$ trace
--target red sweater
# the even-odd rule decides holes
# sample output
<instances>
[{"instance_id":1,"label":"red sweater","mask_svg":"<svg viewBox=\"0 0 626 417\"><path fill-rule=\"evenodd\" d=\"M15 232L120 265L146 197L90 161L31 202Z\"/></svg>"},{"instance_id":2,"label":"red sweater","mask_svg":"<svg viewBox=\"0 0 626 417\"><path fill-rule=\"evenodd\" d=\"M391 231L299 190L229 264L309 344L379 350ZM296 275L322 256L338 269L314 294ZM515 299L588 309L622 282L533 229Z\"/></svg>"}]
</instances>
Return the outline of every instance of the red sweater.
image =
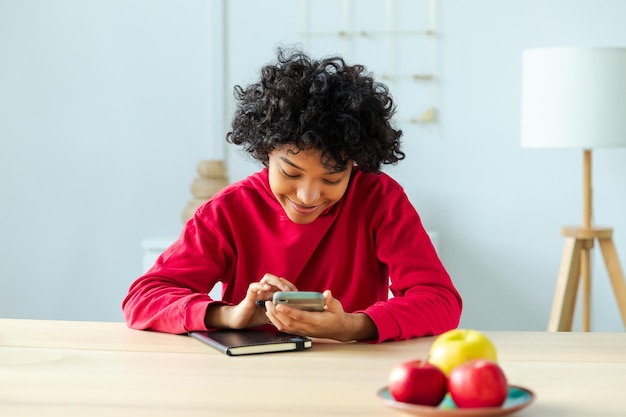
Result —
<instances>
[{"instance_id":1,"label":"red sweater","mask_svg":"<svg viewBox=\"0 0 626 417\"><path fill-rule=\"evenodd\" d=\"M461 299L439 258L414 208L400 185L385 173L364 173L355 168L344 197L310 224L295 224L288 218L269 188L268 173L265 169L222 190L197 210L194 217L187 222L178 240L166 249L149 271L133 283L122 305L127 324L133 328L176 333L205 329L204 318L208 305L213 302L237 304L244 298L249 283L260 280L266 272L283 277L294 283L299 290L318 291L331 290L346 312L362 312L371 317L378 330L378 342L439 334L458 325L462 307ZM218 281L223 282L222 301L212 301L207 294ZM389 279L394 297L388 299Z\"/></svg>"}]
</instances>

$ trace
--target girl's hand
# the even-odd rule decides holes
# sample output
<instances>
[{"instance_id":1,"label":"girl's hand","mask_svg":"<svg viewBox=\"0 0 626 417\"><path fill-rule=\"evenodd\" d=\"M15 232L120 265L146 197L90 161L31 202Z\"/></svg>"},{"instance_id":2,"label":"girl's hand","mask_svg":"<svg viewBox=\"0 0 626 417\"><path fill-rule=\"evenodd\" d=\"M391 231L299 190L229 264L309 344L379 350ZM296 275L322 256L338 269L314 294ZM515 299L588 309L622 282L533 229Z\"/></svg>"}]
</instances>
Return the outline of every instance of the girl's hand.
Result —
<instances>
[{"instance_id":1,"label":"girl's hand","mask_svg":"<svg viewBox=\"0 0 626 417\"><path fill-rule=\"evenodd\" d=\"M275 305L271 302L266 302L267 316L277 329L287 333L312 337L327 338L342 341L363 340L377 337L376 327L369 317L364 314L349 314L344 311L341 302L333 297L330 290L325 290L324 295L325 308L323 312L309 312L285 305Z\"/></svg>"},{"instance_id":2,"label":"girl's hand","mask_svg":"<svg viewBox=\"0 0 626 417\"><path fill-rule=\"evenodd\" d=\"M268 324L269 320L265 313L265 309L256 305L256 301L265 301L271 299L276 291L297 291L295 285L283 278L270 274L265 274L259 282L250 283L245 297L239 304L232 306L216 306L214 314L216 327L224 327L228 328L239 329L259 326ZM212 322L205 319L208 328Z\"/></svg>"}]
</instances>

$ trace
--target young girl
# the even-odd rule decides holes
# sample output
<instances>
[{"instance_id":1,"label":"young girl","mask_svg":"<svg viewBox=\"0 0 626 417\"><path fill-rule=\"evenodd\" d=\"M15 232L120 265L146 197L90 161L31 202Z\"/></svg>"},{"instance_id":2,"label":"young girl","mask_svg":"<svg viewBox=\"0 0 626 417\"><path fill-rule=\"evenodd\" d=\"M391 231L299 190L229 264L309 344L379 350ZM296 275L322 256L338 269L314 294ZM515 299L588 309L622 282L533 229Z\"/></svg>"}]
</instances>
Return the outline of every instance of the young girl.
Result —
<instances>
[{"instance_id":1,"label":"young girl","mask_svg":"<svg viewBox=\"0 0 626 417\"><path fill-rule=\"evenodd\" d=\"M393 128L390 122L396 108L384 84L377 83L362 65L348 66L341 57L314 60L299 51L279 51L277 62L262 68L260 80L246 88L234 87L238 104L227 140L242 147L265 166L261 171L223 189L197 210L185 226L178 240L160 256L153 267L133 283L122 307L129 327L175 333L220 328L247 328L269 324L287 333L345 341L360 340L378 342L438 334L458 326L462 307L461 299L439 258L415 210L401 186L379 168L384 164L394 164L405 157L400 148L401 131ZM276 291L319 291L324 293L324 312L303 311L286 305L274 305L270 300ZM218 281L223 283L222 300L212 300L207 294ZM263 308L257 305L258 300L265 301ZM388 300L389 288L394 296Z\"/></svg>"}]
</instances>

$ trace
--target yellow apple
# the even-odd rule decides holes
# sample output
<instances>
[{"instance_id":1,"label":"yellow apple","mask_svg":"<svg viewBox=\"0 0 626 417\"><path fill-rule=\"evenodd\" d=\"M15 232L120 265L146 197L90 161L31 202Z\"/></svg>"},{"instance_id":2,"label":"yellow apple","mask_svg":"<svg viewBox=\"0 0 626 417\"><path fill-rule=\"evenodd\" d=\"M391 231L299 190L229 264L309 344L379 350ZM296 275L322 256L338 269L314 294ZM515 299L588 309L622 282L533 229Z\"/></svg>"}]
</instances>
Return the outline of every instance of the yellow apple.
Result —
<instances>
[{"instance_id":1,"label":"yellow apple","mask_svg":"<svg viewBox=\"0 0 626 417\"><path fill-rule=\"evenodd\" d=\"M490 339L480 332L476 330L466 329L453 329L438 336L433 343L429 351L428 362L438 367L448 376L454 367L475 359L487 359L497 363L496 349Z\"/></svg>"}]
</instances>

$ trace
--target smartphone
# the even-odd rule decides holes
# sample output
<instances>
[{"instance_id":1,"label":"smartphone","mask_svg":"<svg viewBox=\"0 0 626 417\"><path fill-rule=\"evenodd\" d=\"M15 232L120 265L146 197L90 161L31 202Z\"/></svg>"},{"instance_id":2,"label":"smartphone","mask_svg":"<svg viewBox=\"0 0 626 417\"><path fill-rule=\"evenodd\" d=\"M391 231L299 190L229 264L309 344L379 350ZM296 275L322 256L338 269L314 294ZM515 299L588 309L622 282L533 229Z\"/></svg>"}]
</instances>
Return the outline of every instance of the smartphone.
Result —
<instances>
[{"instance_id":1,"label":"smartphone","mask_svg":"<svg viewBox=\"0 0 626 417\"><path fill-rule=\"evenodd\" d=\"M272 300L274 304L285 304L289 306L309 311L324 311L324 298L322 293L310 291L280 291L275 293Z\"/></svg>"}]
</instances>

